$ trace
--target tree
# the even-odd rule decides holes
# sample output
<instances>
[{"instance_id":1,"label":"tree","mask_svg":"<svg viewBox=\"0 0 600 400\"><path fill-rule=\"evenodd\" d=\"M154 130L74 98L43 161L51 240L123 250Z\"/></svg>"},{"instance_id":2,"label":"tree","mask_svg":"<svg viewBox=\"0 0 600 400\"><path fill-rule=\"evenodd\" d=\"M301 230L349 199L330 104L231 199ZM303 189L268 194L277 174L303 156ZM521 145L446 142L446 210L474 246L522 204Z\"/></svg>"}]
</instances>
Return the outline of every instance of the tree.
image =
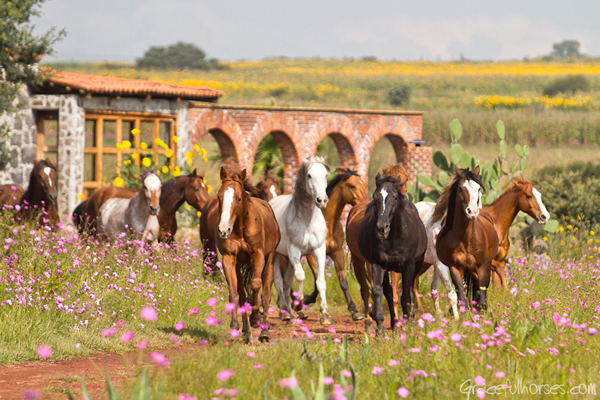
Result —
<instances>
[{"instance_id":1,"label":"tree","mask_svg":"<svg viewBox=\"0 0 600 400\"><path fill-rule=\"evenodd\" d=\"M43 0L14 0L10 1L0 1L0 113L4 111L14 111L15 100L23 84L31 84L40 83L42 78L42 72L37 65L43 55L53 54L52 46L65 35L65 31L54 28L43 34L37 36L33 32L33 25L29 22L32 17L41 15L39 8Z\"/></svg>"},{"instance_id":2,"label":"tree","mask_svg":"<svg viewBox=\"0 0 600 400\"><path fill-rule=\"evenodd\" d=\"M174 69L178 70L191 69L207 69L217 66L218 62L214 59L206 60L206 55L204 51L195 45L189 43L180 42L166 47L154 46L147 50L142 57L136 60L137 67L143 69L155 68L156 69Z\"/></svg>"},{"instance_id":3,"label":"tree","mask_svg":"<svg viewBox=\"0 0 600 400\"><path fill-rule=\"evenodd\" d=\"M580 49L580 42L576 40L564 40L561 42L553 44L553 49L552 55L562 58L569 57L577 58L581 56Z\"/></svg>"}]
</instances>

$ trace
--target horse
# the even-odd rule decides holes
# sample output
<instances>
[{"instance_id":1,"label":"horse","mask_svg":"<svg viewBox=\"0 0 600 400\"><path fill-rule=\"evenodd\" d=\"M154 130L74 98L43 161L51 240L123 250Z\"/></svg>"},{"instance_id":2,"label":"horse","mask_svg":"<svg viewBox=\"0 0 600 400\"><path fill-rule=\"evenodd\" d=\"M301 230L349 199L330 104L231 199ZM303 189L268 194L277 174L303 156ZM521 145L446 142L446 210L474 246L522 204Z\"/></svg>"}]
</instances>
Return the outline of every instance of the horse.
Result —
<instances>
[{"instance_id":1,"label":"horse","mask_svg":"<svg viewBox=\"0 0 600 400\"><path fill-rule=\"evenodd\" d=\"M281 238L277 221L272 209L266 201L249 196L244 188L246 180L246 170L237 168L228 169L221 167L220 176L222 185L217 194L219 219L218 217L216 245L223 258L223 268L229 289L229 301L235 304L230 325L230 329L239 329L238 319L238 308L242 304L246 310L246 288L252 289L250 324L254 327L261 327L260 341L268 341L270 337L268 329L268 310L270 305L275 251ZM243 315L243 333L246 344L250 342L250 330L248 320L248 310ZM259 291L262 286L262 322L260 318Z\"/></svg>"},{"instance_id":2,"label":"horse","mask_svg":"<svg viewBox=\"0 0 600 400\"><path fill-rule=\"evenodd\" d=\"M302 297L305 275L301 262L301 257L311 255L315 258L317 269L316 283L321 301L320 308L320 324L329 325L333 322L329 314L326 296L325 265L326 251L327 225L322 210L327 207L328 197L326 192L327 186L327 176L329 169L322 157L313 156L305 159L299 169L293 194L277 196L269 202L275 213L281 232L281 240L277 248L277 255L275 259L275 284L279 297L279 308L285 312L284 319L291 317L290 302L291 289L294 276L298 284L298 291ZM289 260L294 270L286 267Z\"/></svg>"},{"instance_id":3,"label":"horse","mask_svg":"<svg viewBox=\"0 0 600 400\"><path fill-rule=\"evenodd\" d=\"M43 224L46 217L54 226L59 222L59 218L56 204L58 195L57 188L57 169L50 160L40 160L38 161L34 159L34 166L30 174L29 183L27 189L20 198L18 203L15 207L17 219L30 220L36 218Z\"/></svg>"},{"instance_id":4,"label":"horse","mask_svg":"<svg viewBox=\"0 0 600 400\"><path fill-rule=\"evenodd\" d=\"M327 226L326 253L334 263L340 286L345 296L348 308L354 321L363 320L365 316L358 311L351 297L345 271L345 256L343 248L345 236L341 220L341 215L347 203L354 206L360 202L368 199L367 192L367 185L353 169L337 168L338 173L328 184L326 192L329 199L324 214ZM311 304L315 302L318 294L316 284L313 293L304 297L304 304ZM361 286L368 285L365 274L360 272L356 274ZM316 266L315 259L310 255L307 260L316 277Z\"/></svg>"},{"instance_id":5,"label":"horse","mask_svg":"<svg viewBox=\"0 0 600 400\"><path fill-rule=\"evenodd\" d=\"M14 184L9 184L5 185L0 185L0 210L7 208L14 209L14 207L19 201L22 196L25 192L25 190L22 186Z\"/></svg>"},{"instance_id":6,"label":"horse","mask_svg":"<svg viewBox=\"0 0 600 400\"><path fill-rule=\"evenodd\" d=\"M411 290L416 272L422 265L427 245L427 235L423 224L414 205L410 201L407 196L399 191L399 187L406 184L399 179L391 176L381 177L380 173L376 177L376 189L373 195L373 199L368 206L358 229L358 246L366 261L372 264L372 274L373 282L372 293L374 301L375 320L380 333L385 331L383 324L383 315L381 305L382 294L385 294L389 306L392 331L395 327L396 317L393 305L393 291L398 289L391 286L388 271L402 273L402 284L403 288L401 302L404 318L412 318Z\"/></svg>"},{"instance_id":7,"label":"horse","mask_svg":"<svg viewBox=\"0 0 600 400\"><path fill-rule=\"evenodd\" d=\"M256 186L261 193L260 198L264 200L269 201L273 198L281 195L281 191L279 188L279 177L269 171L265 170L265 176L260 178L259 182Z\"/></svg>"},{"instance_id":8,"label":"horse","mask_svg":"<svg viewBox=\"0 0 600 400\"><path fill-rule=\"evenodd\" d=\"M487 296L491 273L491 263L498 253L499 241L494 222L489 214L483 210L479 211L471 205L474 193L478 193L477 197L480 205L480 190L483 186L478 176L480 169L478 165L473 171L459 169L456 165L455 170L456 176L449 189L447 215L446 220L436 240L436 251L439 261L449 267L452 280L458 292L458 299L468 305L463 284L464 277L478 309L486 308Z\"/></svg>"},{"instance_id":9,"label":"horse","mask_svg":"<svg viewBox=\"0 0 600 400\"><path fill-rule=\"evenodd\" d=\"M160 231L160 226L158 220L158 214L160 210L161 182L157 174L150 172L144 172L140 174L140 179L142 186L134 195L131 199L119 198L108 199L100 208L98 215L97 229L99 234L104 235L112 239L119 239L121 233L128 233L136 240L147 239L154 242L158 240Z\"/></svg>"},{"instance_id":10,"label":"horse","mask_svg":"<svg viewBox=\"0 0 600 400\"><path fill-rule=\"evenodd\" d=\"M160 227L159 241L171 243L177 230L176 213L185 201L200 212L209 197L203 178L194 169L189 175L177 177L162 184L160 202L161 207L158 216ZM85 201L79 204L72 215L81 235L85 232L94 233L96 229L96 223L99 208L110 198L119 198L130 199L138 190L108 186L97 190Z\"/></svg>"}]
</instances>

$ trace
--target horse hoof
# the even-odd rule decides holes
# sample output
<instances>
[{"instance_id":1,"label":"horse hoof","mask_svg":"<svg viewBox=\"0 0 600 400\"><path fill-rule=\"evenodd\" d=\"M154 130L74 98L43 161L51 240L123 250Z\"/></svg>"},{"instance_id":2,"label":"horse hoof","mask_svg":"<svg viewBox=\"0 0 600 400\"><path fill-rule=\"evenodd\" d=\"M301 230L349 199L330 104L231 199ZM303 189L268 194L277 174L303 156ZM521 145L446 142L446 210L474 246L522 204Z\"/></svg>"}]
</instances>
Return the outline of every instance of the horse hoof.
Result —
<instances>
[{"instance_id":1,"label":"horse hoof","mask_svg":"<svg viewBox=\"0 0 600 400\"><path fill-rule=\"evenodd\" d=\"M354 311L352 314L352 320L355 321L359 321L364 319L364 315L361 313L357 311Z\"/></svg>"},{"instance_id":2,"label":"horse hoof","mask_svg":"<svg viewBox=\"0 0 600 400\"><path fill-rule=\"evenodd\" d=\"M270 334L268 330L266 329L262 329L259 337L259 341L262 343L266 343L270 341Z\"/></svg>"},{"instance_id":3,"label":"horse hoof","mask_svg":"<svg viewBox=\"0 0 600 400\"><path fill-rule=\"evenodd\" d=\"M310 304L314 304L316 301L316 297L308 295L305 295L303 299L303 303L308 305Z\"/></svg>"},{"instance_id":4,"label":"horse hoof","mask_svg":"<svg viewBox=\"0 0 600 400\"><path fill-rule=\"evenodd\" d=\"M327 326L333 324L333 321L329 314L321 314L320 319L320 324Z\"/></svg>"},{"instance_id":5,"label":"horse hoof","mask_svg":"<svg viewBox=\"0 0 600 400\"><path fill-rule=\"evenodd\" d=\"M306 314L301 310L297 312L297 318L304 320L306 320L308 317L308 315Z\"/></svg>"},{"instance_id":6,"label":"horse hoof","mask_svg":"<svg viewBox=\"0 0 600 400\"><path fill-rule=\"evenodd\" d=\"M290 313L284 313L280 312L280 317L282 321L289 321L291 320L291 316Z\"/></svg>"},{"instance_id":7,"label":"horse hoof","mask_svg":"<svg viewBox=\"0 0 600 400\"><path fill-rule=\"evenodd\" d=\"M234 329L239 330L239 326L240 327L238 322L237 321L233 322L233 320L230 324L230 329Z\"/></svg>"},{"instance_id":8,"label":"horse hoof","mask_svg":"<svg viewBox=\"0 0 600 400\"><path fill-rule=\"evenodd\" d=\"M303 306L302 303L299 304L294 306L294 311L298 312L302 312L300 311L303 310Z\"/></svg>"},{"instance_id":9,"label":"horse hoof","mask_svg":"<svg viewBox=\"0 0 600 400\"><path fill-rule=\"evenodd\" d=\"M254 313L251 314L250 319L250 323L253 329L254 328L259 328L260 326L260 316L258 312L256 314Z\"/></svg>"}]
</instances>

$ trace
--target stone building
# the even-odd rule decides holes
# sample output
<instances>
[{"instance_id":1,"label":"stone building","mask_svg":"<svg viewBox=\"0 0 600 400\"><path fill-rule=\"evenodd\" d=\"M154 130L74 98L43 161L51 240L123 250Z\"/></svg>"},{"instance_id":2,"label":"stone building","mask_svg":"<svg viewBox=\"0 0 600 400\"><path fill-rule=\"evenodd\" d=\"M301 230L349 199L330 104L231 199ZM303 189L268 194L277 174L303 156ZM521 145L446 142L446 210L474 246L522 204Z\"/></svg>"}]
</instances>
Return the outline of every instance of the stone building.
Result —
<instances>
[{"instance_id":1,"label":"stone building","mask_svg":"<svg viewBox=\"0 0 600 400\"><path fill-rule=\"evenodd\" d=\"M215 104L223 93L212 88L64 72L56 72L39 87L30 87L21 94L26 106L14 114L0 116L0 124L7 123L11 129L10 147L12 161L6 171L0 172L0 183L12 182L27 186L34 158L49 158L58 167L59 213L64 221L79 201L78 194L86 197L97 188L110 183L119 170L123 157L134 151L119 144L129 140L135 148L146 142L156 162L166 161L165 149L156 144L155 139L160 139L176 152L169 162L183 164L186 152L205 134L211 134L219 145L224 163L234 164L251 169L258 144L267 134L272 134L282 149L285 165L284 191L291 192L296 171L302 159L315 153L318 143L326 136L330 136L336 145L343 166L353 167L366 179L372 148L381 137L386 136L393 145L398 163L403 163L414 180L417 172L430 173L431 148L423 146L421 134L422 113L413 111L387 111L286 107L231 106ZM135 128L140 134L131 134Z\"/></svg>"}]
</instances>

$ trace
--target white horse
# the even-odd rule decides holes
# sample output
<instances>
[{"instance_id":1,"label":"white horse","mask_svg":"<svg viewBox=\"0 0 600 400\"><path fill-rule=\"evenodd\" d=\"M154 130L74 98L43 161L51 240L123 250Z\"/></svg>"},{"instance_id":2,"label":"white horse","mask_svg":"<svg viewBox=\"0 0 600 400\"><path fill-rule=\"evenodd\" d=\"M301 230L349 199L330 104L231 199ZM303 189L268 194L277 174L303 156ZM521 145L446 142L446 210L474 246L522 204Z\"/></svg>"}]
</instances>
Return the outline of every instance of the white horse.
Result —
<instances>
[{"instance_id":1,"label":"white horse","mask_svg":"<svg viewBox=\"0 0 600 400\"><path fill-rule=\"evenodd\" d=\"M291 288L294 276L298 283L298 291L302 300L305 275L301 262L302 256L312 255L316 262L317 275L316 284L321 300L321 312L320 323L328 325L333 322L328 312L326 297L325 265L327 228L326 222L322 211L327 205L328 197L326 193L328 168L322 157L310 157L304 160L298 172L294 193L290 195L281 195L272 199L269 203L273 209L281 231L281 240L276 250L274 280L279 297L279 308L287 312L283 319L291 318L290 299ZM294 269L286 268L288 259Z\"/></svg>"},{"instance_id":2,"label":"white horse","mask_svg":"<svg viewBox=\"0 0 600 400\"><path fill-rule=\"evenodd\" d=\"M160 228L158 217L160 209L161 182L158 176L154 173L140 174L142 186L138 192L130 199L116 198L110 199L103 203L99 210L98 221L98 233L107 235L109 238L114 239L121 237L120 233L131 233L133 237L138 240L144 239L155 243L159 239Z\"/></svg>"}]
</instances>

